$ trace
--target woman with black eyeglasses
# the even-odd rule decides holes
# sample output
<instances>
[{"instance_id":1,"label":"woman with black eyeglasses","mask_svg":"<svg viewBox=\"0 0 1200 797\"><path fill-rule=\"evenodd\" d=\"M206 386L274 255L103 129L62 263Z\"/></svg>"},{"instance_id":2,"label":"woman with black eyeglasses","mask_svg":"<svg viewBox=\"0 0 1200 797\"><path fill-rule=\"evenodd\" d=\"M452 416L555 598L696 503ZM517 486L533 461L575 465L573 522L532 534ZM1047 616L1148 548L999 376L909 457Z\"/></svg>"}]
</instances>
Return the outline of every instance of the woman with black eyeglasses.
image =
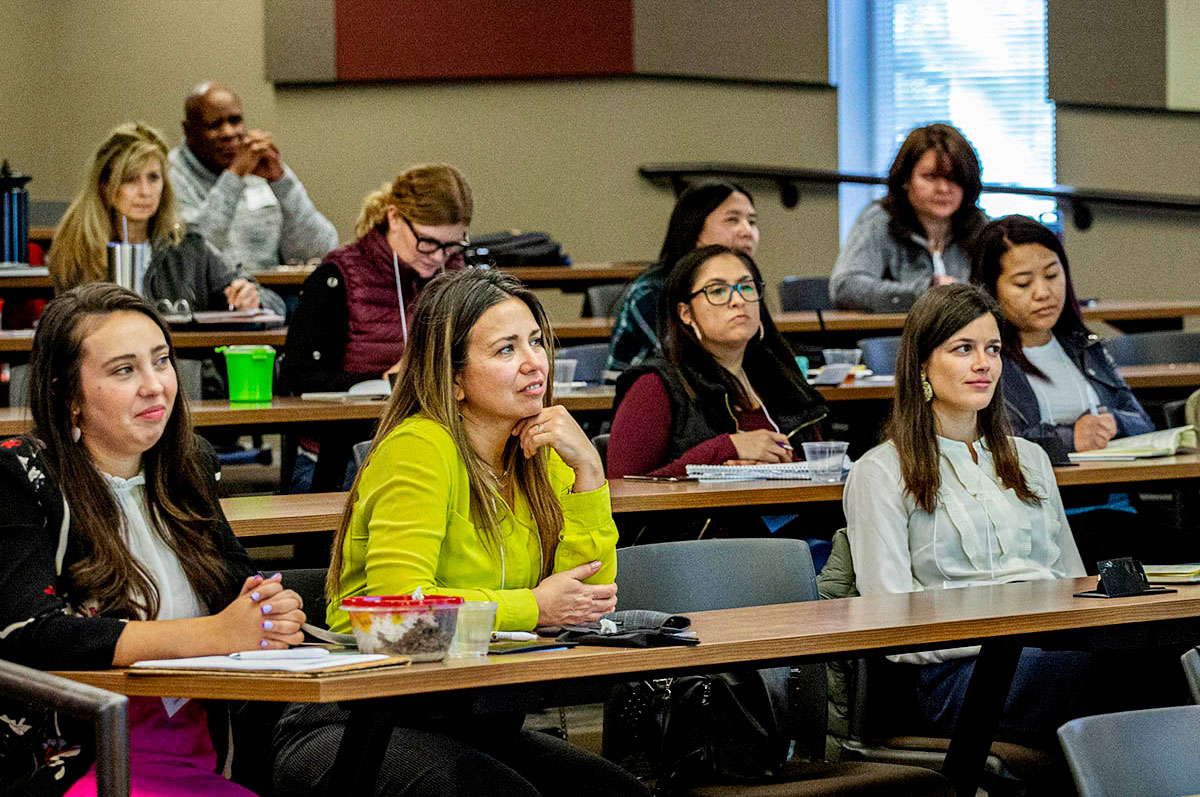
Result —
<instances>
[{"instance_id":1,"label":"woman with black eyeglasses","mask_svg":"<svg viewBox=\"0 0 1200 797\"><path fill-rule=\"evenodd\" d=\"M743 252L722 246L706 246L682 257L667 276L660 313L665 320L664 357L625 371L617 382L616 409L607 451L607 474L611 479L631 475L683 476L688 464L747 464L788 462L796 459L800 441L819 439L819 423L828 413L820 395L806 382L763 303L763 282L753 259Z\"/></svg>"},{"instance_id":2,"label":"woman with black eyeglasses","mask_svg":"<svg viewBox=\"0 0 1200 797\"><path fill-rule=\"evenodd\" d=\"M461 269L473 207L471 190L462 174L450 165L434 164L413 166L365 198L356 226L357 240L331 252L305 282L289 328L281 371L282 391L293 394L312 391L344 391L361 381L385 378L396 372L408 338L415 302L424 286L442 271ZM291 491L341 488L351 445L372 435L368 424L356 435L341 429L336 440L302 440ZM326 451L317 461L319 447Z\"/></svg>"}]
</instances>

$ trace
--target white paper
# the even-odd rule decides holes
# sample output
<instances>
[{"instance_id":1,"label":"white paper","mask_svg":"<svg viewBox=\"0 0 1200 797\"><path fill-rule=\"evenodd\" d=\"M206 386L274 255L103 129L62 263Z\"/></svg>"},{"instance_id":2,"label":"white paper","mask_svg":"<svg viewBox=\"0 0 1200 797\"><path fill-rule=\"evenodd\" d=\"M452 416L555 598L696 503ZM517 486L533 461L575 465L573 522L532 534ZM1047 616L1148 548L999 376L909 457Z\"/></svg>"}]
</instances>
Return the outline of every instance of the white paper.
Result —
<instances>
[{"instance_id":1,"label":"white paper","mask_svg":"<svg viewBox=\"0 0 1200 797\"><path fill-rule=\"evenodd\" d=\"M203 669L214 670L303 672L378 661L388 659L387 655L352 653L343 654L333 653L328 656L316 658L286 659L236 659L223 655L140 661L133 663L132 668L177 669Z\"/></svg>"}]
</instances>

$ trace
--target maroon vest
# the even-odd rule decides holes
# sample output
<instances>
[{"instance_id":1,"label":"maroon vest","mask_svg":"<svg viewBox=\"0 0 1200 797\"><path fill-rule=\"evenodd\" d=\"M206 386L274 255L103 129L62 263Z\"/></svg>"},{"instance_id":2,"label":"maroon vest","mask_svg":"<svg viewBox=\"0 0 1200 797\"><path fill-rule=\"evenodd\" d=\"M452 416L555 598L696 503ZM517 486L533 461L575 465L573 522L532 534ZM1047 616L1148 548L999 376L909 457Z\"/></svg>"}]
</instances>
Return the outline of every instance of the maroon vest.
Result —
<instances>
[{"instance_id":1,"label":"maroon vest","mask_svg":"<svg viewBox=\"0 0 1200 797\"><path fill-rule=\"evenodd\" d=\"M346 291L349 316L348 338L342 368L347 373L380 375L399 360L404 348L404 341L392 250L383 233L376 228L355 241L330 253L324 260L336 265L342 275ZM416 298L428 280L424 279L404 261L399 261L400 286L404 299L405 315L410 331ZM450 269L463 268L460 256L446 266Z\"/></svg>"}]
</instances>

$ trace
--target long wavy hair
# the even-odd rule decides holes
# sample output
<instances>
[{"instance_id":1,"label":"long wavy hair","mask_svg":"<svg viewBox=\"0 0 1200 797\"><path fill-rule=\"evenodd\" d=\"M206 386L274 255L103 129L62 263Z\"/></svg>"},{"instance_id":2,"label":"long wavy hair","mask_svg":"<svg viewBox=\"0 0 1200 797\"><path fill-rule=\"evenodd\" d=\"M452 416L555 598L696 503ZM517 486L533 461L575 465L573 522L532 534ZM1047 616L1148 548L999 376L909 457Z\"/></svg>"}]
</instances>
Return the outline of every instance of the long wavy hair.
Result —
<instances>
[{"instance_id":1,"label":"long wavy hair","mask_svg":"<svg viewBox=\"0 0 1200 797\"><path fill-rule=\"evenodd\" d=\"M1057 256L1062 268L1065 291L1064 306L1051 331L1056 338L1067 338L1077 335L1088 335L1089 331L1082 316L1070 272L1067 256L1061 241L1053 231L1033 219L1019 215L1009 215L988 223L977 235L970 282L979 285L998 301L997 284L1003 270L1002 257L1014 247L1026 244L1039 244ZM1046 381L1048 377L1025 356L1021 342L1020 330L1007 319L1001 328L1005 357L1015 363L1025 372Z\"/></svg>"},{"instance_id":2,"label":"long wavy hair","mask_svg":"<svg viewBox=\"0 0 1200 797\"><path fill-rule=\"evenodd\" d=\"M896 386L891 414L886 427L886 437L892 441L898 453L901 473L906 489L923 511L934 512L940 486L939 455L935 418L931 405L923 396L922 372L935 350L962 328L984 315L993 315L999 327L1003 325L1003 315L995 300L976 286L957 284L932 288L919 298L907 315L898 350L895 376ZM991 402L977 414L977 429L993 457L996 471L1005 487L1013 489L1019 498L1028 503L1037 503L1040 499L1029 487L1021 470L1005 411L1001 380L997 379Z\"/></svg>"},{"instance_id":3,"label":"long wavy hair","mask_svg":"<svg viewBox=\"0 0 1200 797\"><path fill-rule=\"evenodd\" d=\"M130 122L118 126L109 133L92 157L85 184L69 206L56 230L49 254L49 269L56 291L61 292L86 282L104 281L108 279L106 244L120 239L119 224L114 218L114 205L121 185L150 162L157 161L162 171L163 187L158 207L148 226L148 239L155 248L178 243L182 240L184 228L179 218L169 176L167 142L158 131L139 122Z\"/></svg>"},{"instance_id":4,"label":"long wavy hair","mask_svg":"<svg viewBox=\"0 0 1200 797\"><path fill-rule=\"evenodd\" d=\"M65 571L66 589L75 603L93 604L101 615L136 619L155 619L160 608L159 589L129 551L122 530L125 521L112 494L84 445L72 441L73 411L82 406L81 362L84 338L113 313L140 313L157 325L170 345L169 329L154 309L139 295L109 283L88 283L69 290L46 305L34 338L30 366L30 405L34 423L32 435L43 456L50 475L66 496L70 510L70 532L82 548L82 555ZM197 459L190 415L182 392L177 393L162 437L142 455L149 524L178 557L187 579L209 613L222 609L233 579L216 545L217 513L210 490L211 474L206 474ZM172 369L176 361L174 348L169 351Z\"/></svg>"},{"instance_id":5,"label":"long wavy hair","mask_svg":"<svg viewBox=\"0 0 1200 797\"><path fill-rule=\"evenodd\" d=\"M881 204L890 214L889 230L897 240L905 241L913 234L924 236L925 232L908 197L907 185L918 162L928 150L938 153L940 175L963 188L963 196L961 204L951 217L951 229L954 241L966 246L987 218L977 204L982 187L980 162L974 148L957 128L943 123L936 123L912 130L901 145L890 168L887 181L888 191Z\"/></svg>"},{"instance_id":6,"label":"long wavy hair","mask_svg":"<svg viewBox=\"0 0 1200 797\"><path fill-rule=\"evenodd\" d=\"M384 184L365 198L355 228L356 237L361 237L372 230L386 224L388 207L395 207L398 213L412 222L433 226L456 224L470 225L473 213L473 201L471 189L464 176L454 167L443 164L427 164L409 167L392 181Z\"/></svg>"},{"instance_id":7,"label":"long wavy hair","mask_svg":"<svg viewBox=\"0 0 1200 797\"><path fill-rule=\"evenodd\" d=\"M697 272L712 258L724 255L736 257L748 270L760 288L760 296L765 289L760 271L752 258L742 251L719 245L709 245L689 252L680 259L668 275L663 291L660 312L665 331L664 352L666 359L684 375L691 368L708 380L723 385L735 408L748 412L753 404L739 379L719 364L702 344L692 327L684 323L677 306L694 300L707 301L701 297L691 296L697 287L694 283ZM756 335L747 343L743 361L747 375L768 372L793 384L796 390L811 395L814 404L822 403L820 395L806 382L795 361L793 353L774 324L765 301L760 299L759 308L762 336ZM704 412L725 413L726 408L706 408ZM684 384L690 392L696 393L684 376Z\"/></svg>"},{"instance_id":8,"label":"long wavy hair","mask_svg":"<svg viewBox=\"0 0 1200 797\"><path fill-rule=\"evenodd\" d=\"M379 424L371 446L372 453L400 422L417 414L439 423L448 430L467 469L472 519L486 543L499 553L499 529L495 498L501 489L500 481L470 444L455 392L455 377L466 367L471 330L487 310L513 297L526 304L541 330L550 367L545 402L552 403L554 351L549 321L537 297L515 278L497 270L467 269L440 275L426 286L419 297L408 344L402 357L395 388ZM503 453L503 468L514 475L516 489L524 494L530 505L542 544L542 574L549 574L563 520L561 507L547 474L547 454L544 448L527 460L522 454L518 437L510 437ZM345 540L357 498L359 479L370 463L369 456L355 480L333 542L326 592L332 598L339 594Z\"/></svg>"}]
</instances>

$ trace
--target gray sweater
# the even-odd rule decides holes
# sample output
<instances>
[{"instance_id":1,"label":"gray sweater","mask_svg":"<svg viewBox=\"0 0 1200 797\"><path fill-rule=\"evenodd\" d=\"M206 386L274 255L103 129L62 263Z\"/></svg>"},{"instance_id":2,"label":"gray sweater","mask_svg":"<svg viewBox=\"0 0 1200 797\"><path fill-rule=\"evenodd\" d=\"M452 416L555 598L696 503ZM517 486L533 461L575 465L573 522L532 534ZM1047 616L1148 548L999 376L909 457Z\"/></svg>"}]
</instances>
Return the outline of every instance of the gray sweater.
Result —
<instances>
[{"instance_id":1,"label":"gray sweater","mask_svg":"<svg viewBox=\"0 0 1200 797\"><path fill-rule=\"evenodd\" d=\"M840 251L830 279L830 297L837 308L881 312L906 312L920 295L930 286L934 273L932 258L924 242L914 237L903 241L896 240L889 229L890 213L877 201L872 203L860 214ZM968 280L970 272L970 256L958 242L951 241L942 254L947 275L964 282Z\"/></svg>"},{"instance_id":2,"label":"gray sweater","mask_svg":"<svg viewBox=\"0 0 1200 797\"><path fill-rule=\"evenodd\" d=\"M170 177L184 222L219 250L228 264L241 264L248 270L267 268L281 263L300 262L322 257L339 244L336 229L314 206L296 175L285 164L283 177L273 183L252 174L240 178L228 169L216 175L201 163L183 143L169 153Z\"/></svg>"}]
</instances>

